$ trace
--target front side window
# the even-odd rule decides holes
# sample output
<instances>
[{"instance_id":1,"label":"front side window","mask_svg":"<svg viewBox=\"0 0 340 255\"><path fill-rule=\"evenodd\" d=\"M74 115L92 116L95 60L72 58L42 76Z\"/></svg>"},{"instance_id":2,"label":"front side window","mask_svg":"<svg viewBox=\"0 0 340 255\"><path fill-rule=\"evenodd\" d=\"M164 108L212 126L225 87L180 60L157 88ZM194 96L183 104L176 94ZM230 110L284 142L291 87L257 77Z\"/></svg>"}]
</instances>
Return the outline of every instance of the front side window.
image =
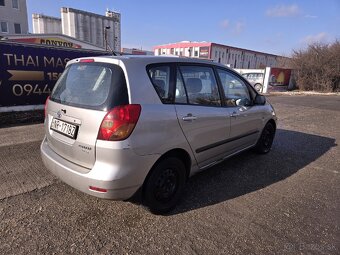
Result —
<instances>
[{"instance_id":1,"label":"front side window","mask_svg":"<svg viewBox=\"0 0 340 255\"><path fill-rule=\"evenodd\" d=\"M4 33L8 33L8 23L3 21L0 22L1 32Z\"/></svg>"},{"instance_id":2,"label":"front side window","mask_svg":"<svg viewBox=\"0 0 340 255\"><path fill-rule=\"evenodd\" d=\"M251 99L247 85L238 77L235 75L225 70L219 69L218 68L218 73L224 92L225 101L225 105L233 107L238 106L246 106L250 104L251 103Z\"/></svg>"},{"instance_id":3,"label":"front side window","mask_svg":"<svg viewBox=\"0 0 340 255\"><path fill-rule=\"evenodd\" d=\"M171 102L173 97L170 88L170 70L171 70L170 66L166 65L155 65L157 66L152 66L148 68L148 73L152 83L158 95L163 103L169 103Z\"/></svg>"},{"instance_id":4,"label":"front side window","mask_svg":"<svg viewBox=\"0 0 340 255\"><path fill-rule=\"evenodd\" d=\"M15 34L21 34L21 25L16 23L14 23Z\"/></svg>"},{"instance_id":5,"label":"front side window","mask_svg":"<svg viewBox=\"0 0 340 255\"><path fill-rule=\"evenodd\" d=\"M181 72L177 72L176 97L176 102L186 100L183 93L186 92L187 98L189 104L199 105L216 106L220 106L221 104L220 97L216 80L214 74L212 67L200 66L180 66L179 71ZM182 87L184 83L185 91Z\"/></svg>"},{"instance_id":6,"label":"front side window","mask_svg":"<svg viewBox=\"0 0 340 255\"><path fill-rule=\"evenodd\" d=\"M5 6L5 0L0 0L0 6Z\"/></svg>"},{"instance_id":7,"label":"front side window","mask_svg":"<svg viewBox=\"0 0 340 255\"><path fill-rule=\"evenodd\" d=\"M18 0L12 0L12 7L15 9L19 9L19 5Z\"/></svg>"}]
</instances>

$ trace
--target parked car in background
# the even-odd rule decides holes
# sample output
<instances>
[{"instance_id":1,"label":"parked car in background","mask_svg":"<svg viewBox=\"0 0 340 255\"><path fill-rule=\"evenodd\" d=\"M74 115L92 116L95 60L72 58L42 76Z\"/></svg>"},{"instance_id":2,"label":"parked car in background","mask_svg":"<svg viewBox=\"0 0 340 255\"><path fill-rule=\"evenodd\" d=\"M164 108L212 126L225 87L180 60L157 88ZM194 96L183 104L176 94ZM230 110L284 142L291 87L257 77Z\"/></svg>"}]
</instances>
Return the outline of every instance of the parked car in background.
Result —
<instances>
[{"instance_id":1,"label":"parked car in background","mask_svg":"<svg viewBox=\"0 0 340 255\"><path fill-rule=\"evenodd\" d=\"M141 190L143 202L152 212L163 213L173 208L182 196L186 182L190 176L242 151L253 148L260 153L270 152L276 129L276 116L273 107L241 75L223 65L198 59L169 57L137 56L126 56L81 58L69 61L65 70L59 79L45 105L45 129L46 135L41 145L41 153L44 164L53 173L70 186L91 195L102 198L121 200L126 200Z\"/></svg>"},{"instance_id":2,"label":"parked car in background","mask_svg":"<svg viewBox=\"0 0 340 255\"><path fill-rule=\"evenodd\" d=\"M259 92L261 92L263 88L264 80L264 73L258 72L252 72L250 73L243 73L242 76L247 79L254 88Z\"/></svg>"}]
</instances>

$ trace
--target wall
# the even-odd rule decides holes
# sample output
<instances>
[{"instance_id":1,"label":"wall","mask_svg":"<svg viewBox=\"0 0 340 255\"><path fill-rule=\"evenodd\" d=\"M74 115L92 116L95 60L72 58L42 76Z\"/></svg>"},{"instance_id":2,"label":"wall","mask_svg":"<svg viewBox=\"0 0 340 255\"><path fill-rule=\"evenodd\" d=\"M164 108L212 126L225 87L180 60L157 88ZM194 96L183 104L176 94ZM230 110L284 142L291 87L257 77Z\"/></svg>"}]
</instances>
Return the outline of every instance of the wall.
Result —
<instances>
[{"instance_id":1,"label":"wall","mask_svg":"<svg viewBox=\"0 0 340 255\"><path fill-rule=\"evenodd\" d=\"M1 29L0 31L0 36L4 36L7 34L15 34L14 23L16 23L20 24L21 28L21 34L27 34L28 32L28 26L27 11L26 0L18 0L19 5L18 9L13 8L12 5L12 0L5 0L5 6L0 6L0 21L4 21L8 23L8 33L1 33Z\"/></svg>"}]
</instances>

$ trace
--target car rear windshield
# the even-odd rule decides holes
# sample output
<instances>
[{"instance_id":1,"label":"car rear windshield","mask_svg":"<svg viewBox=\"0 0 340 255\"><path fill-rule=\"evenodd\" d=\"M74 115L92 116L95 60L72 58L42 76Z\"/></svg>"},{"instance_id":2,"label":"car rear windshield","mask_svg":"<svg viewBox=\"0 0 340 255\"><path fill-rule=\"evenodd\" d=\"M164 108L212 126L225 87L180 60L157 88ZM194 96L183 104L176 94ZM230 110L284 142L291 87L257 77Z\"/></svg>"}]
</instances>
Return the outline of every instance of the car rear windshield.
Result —
<instances>
[{"instance_id":1,"label":"car rear windshield","mask_svg":"<svg viewBox=\"0 0 340 255\"><path fill-rule=\"evenodd\" d=\"M75 63L67 67L57 82L51 94L50 99L56 102L67 105L98 110L103 110L105 111L114 107L115 106L128 104L128 96L125 77L122 69L118 66L104 63L93 62L91 63Z\"/></svg>"}]
</instances>

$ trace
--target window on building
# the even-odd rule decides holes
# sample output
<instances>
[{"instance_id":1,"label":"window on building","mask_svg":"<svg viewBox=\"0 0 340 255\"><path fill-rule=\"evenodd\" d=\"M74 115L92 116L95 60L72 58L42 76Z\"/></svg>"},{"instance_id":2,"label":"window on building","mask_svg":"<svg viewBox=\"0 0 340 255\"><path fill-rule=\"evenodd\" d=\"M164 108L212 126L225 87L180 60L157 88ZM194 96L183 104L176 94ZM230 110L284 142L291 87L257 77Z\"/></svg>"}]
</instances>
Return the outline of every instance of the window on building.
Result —
<instances>
[{"instance_id":1,"label":"window on building","mask_svg":"<svg viewBox=\"0 0 340 255\"><path fill-rule=\"evenodd\" d=\"M21 25L17 23L14 23L15 34L21 34L22 33L21 30Z\"/></svg>"},{"instance_id":2,"label":"window on building","mask_svg":"<svg viewBox=\"0 0 340 255\"><path fill-rule=\"evenodd\" d=\"M1 23L0 25L1 29L1 32L4 33L8 33L8 23L3 21L0 22Z\"/></svg>"},{"instance_id":3,"label":"window on building","mask_svg":"<svg viewBox=\"0 0 340 255\"><path fill-rule=\"evenodd\" d=\"M174 48L171 48L170 50L170 54L172 54L173 56L174 52Z\"/></svg>"},{"instance_id":4,"label":"window on building","mask_svg":"<svg viewBox=\"0 0 340 255\"><path fill-rule=\"evenodd\" d=\"M12 7L16 9L19 9L19 4L18 0L12 0Z\"/></svg>"},{"instance_id":5,"label":"window on building","mask_svg":"<svg viewBox=\"0 0 340 255\"><path fill-rule=\"evenodd\" d=\"M217 50L216 52L215 50L215 58L217 58L218 54Z\"/></svg>"},{"instance_id":6,"label":"window on building","mask_svg":"<svg viewBox=\"0 0 340 255\"><path fill-rule=\"evenodd\" d=\"M5 0L0 0L0 6L5 6Z\"/></svg>"},{"instance_id":7,"label":"window on building","mask_svg":"<svg viewBox=\"0 0 340 255\"><path fill-rule=\"evenodd\" d=\"M194 56L197 57L198 55L198 50L195 50L194 52Z\"/></svg>"}]
</instances>

